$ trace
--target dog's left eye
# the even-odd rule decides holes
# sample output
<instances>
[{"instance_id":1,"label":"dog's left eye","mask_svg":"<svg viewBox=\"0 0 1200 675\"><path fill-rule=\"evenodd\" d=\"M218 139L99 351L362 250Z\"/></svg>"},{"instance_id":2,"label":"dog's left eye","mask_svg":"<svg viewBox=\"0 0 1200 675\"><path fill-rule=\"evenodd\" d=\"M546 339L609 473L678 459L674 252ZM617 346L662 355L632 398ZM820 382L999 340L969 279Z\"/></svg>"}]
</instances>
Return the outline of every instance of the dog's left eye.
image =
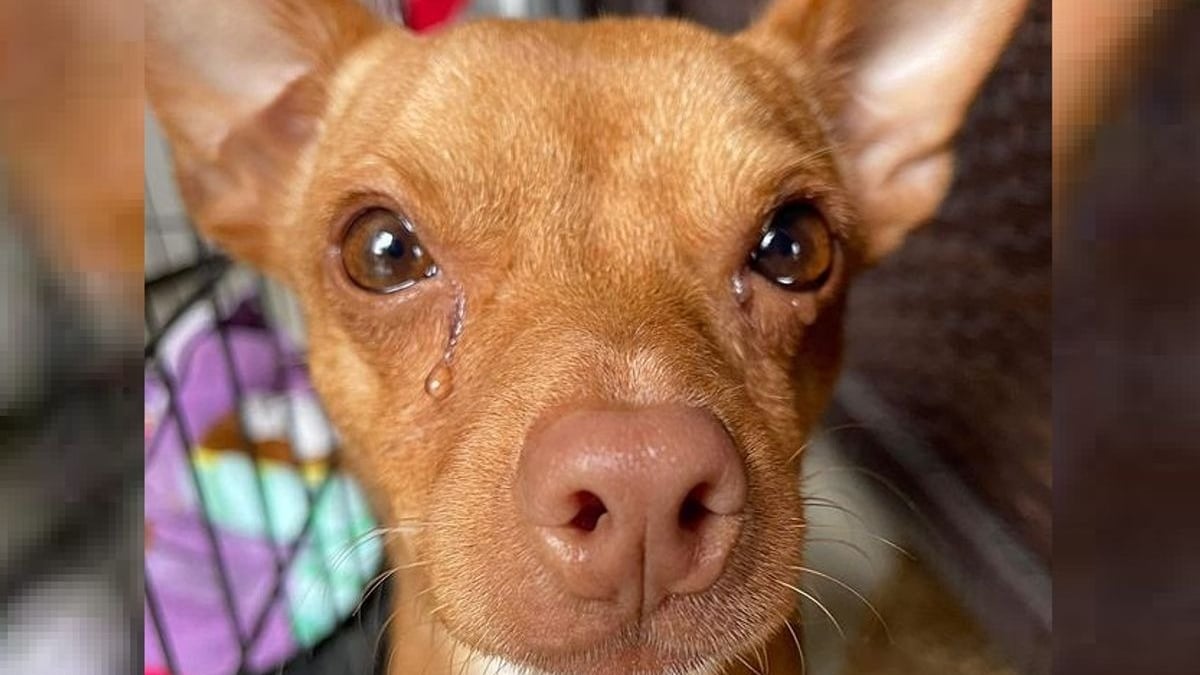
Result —
<instances>
[{"instance_id":1,"label":"dog's left eye","mask_svg":"<svg viewBox=\"0 0 1200 675\"><path fill-rule=\"evenodd\" d=\"M396 212L381 208L373 208L358 215L348 228L341 246L341 256L345 272L355 284L367 290L380 293L390 293L407 288L437 273L437 266L417 237L410 221Z\"/></svg>"},{"instance_id":2,"label":"dog's left eye","mask_svg":"<svg viewBox=\"0 0 1200 675\"><path fill-rule=\"evenodd\" d=\"M790 290L812 290L820 286L828 277L834 261L834 240L826 219L815 205L806 201L786 203L775 211L766 225L759 241L750 254L749 263L752 269L774 283Z\"/></svg>"}]
</instances>

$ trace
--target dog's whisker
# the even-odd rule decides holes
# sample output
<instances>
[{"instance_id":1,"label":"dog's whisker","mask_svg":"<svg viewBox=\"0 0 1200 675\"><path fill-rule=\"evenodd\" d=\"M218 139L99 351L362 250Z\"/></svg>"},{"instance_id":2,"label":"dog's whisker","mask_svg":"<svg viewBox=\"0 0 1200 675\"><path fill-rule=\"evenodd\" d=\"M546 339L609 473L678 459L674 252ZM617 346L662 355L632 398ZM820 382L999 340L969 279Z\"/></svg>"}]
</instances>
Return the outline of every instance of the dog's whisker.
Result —
<instances>
[{"instance_id":1,"label":"dog's whisker","mask_svg":"<svg viewBox=\"0 0 1200 675\"><path fill-rule=\"evenodd\" d=\"M491 663L492 659L488 658L473 647L466 647L469 651L467 661L463 662L464 667L471 667L480 661L484 662L485 668Z\"/></svg>"},{"instance_id":2,"label":"dog's whisker","mask_svg":"<svg viewBox=\"0 0 1200 675\"><path fill-rule=\"evenodd\" d=\"M397 651L396 647L394 645L389 648L389 654L385 668L385 675L392 675L392 667L391 665Z\"/></svg>"},{"instance_id":3,"label":"dog's whisker","mask_svg":"<svg viewBox=\"0 0 1200 675\"><path fill-rule=\"evenodd\" d=\"M399 572L427 566L431 563L424 561L418 561L416 562L390 568L382 572L371 581L362 595L352 615L357 615L361 610L363 605L372 593L380 587L390 578Z\"/></svg>"},{"instance_id":4,"label":"dog's whisker","mask_svg":"<svg viewBox=\"0 0 1200 675\"><path fill-rule=\"evenodd\" d=\"M483 665L479 668L475 670L478 672L482 672L487 670L495 660L495 656L487 653L481 652L477 650L473 663L480 663Z\"/></svg>"},{"instance_id":5,"label":"dog's whisker","mask_svg":"<svg viewBox=\"0 0 1200 675\"><path fill-rule=\"evenodd\" d=\"M865 549L852 542L832 537L809 537L805 539L805 544L820 543L825 543L834 544L847 547L862 557L867 562L871 565L873 570L876 568L875 560L869 555Z\"/></svg>"},{"instance_id":6,"label":"dog's whisker","mask_svg":"<svg viewBox=\"0 0 1200 675\"><path fill-rule=\"evenodd\" d=\"M816 524L809 524L812 529L826 529L847 532L860 532L867 537L896 551L910 560L917 560L914 555L901 546L886 538L865 529L860 530L856 530L852 528L834 525Z\"/></svg>"},{"instance_id":7,"label":"dog's whisker","mask_svg":"<svg viewBox=\"0 0 1200 675\"><path fill-rule=\"evenodd\" d=\"M822 507L838 511L845 514L857 521L865 527L866 523L865 519L858 513L828 498L814 496L804 497L802 503L808 507Z\"/></svg>"},{"instance_id":8,"label":"dog's whisker","mask_svg":"<svg viewBox=\"0 0 1200 675\"><path fill-rule=\"evenodd\" d=\"M381 626L372 651L372 659L374 662L378 655L378 651L391 623L398 615L399 611L392 611ZM390 675L391 669L391 659L395 651L395 645L389 645L388 652L387 666L385 672Z\"/></svg>"},{"instance_id":9,"label":"dog's whisker","mask_svg":"<svg viewBox=\"0 0 1200 675\"><path fill-rule=\"evenodd\" d=\"M336 554L331 562L332 570L337 570L346 562L356 549L373 539L380 538L386 535L390 535L401 534L407 531L406 526L394 526L392 527L376 527L360 535L346 545Z\"/></svg>"},{"instance_id":10,"label":"dog's whisker","mask_svg":"<svg viewBox=\"0 0 1200 675\"><path fill-rule=\"evenodd\" d=\"M756 645L753 649L754 657L760 671L765 675L769 673L769 671L764 661L761 645Z\"/></svg>"},{"instance_id":11,"label":"dog's whisker","mask_svg":"<svg viewBox=\"0 0 1200 675\"><path fill-rule=\"evenodd\" d=\"M820 469L813 474L818 475L824 472L852 472L870 478L901 501L910 512L928 524L928 518L917 506L914 500L906 494L891 481L879 473L866 467L850 465L835 465Z\"/></svg>"},{"instance_id":12,"label":"dog's whisker","mask_svg":"<svg viewBox=\"0 0 1200 675\"><path fill-rule=\"evenodd\" d=\"M843 640L847 637L840 624L829 609L813 595L798 587L784 582L777 582L785 587L793 591L814 604L828 617Z\"/></svg>"},{"instance_id":13,"label":"dog's whisker","mask_svg":"<svg viewBox=\"0 0 1200 675\"><path fill-rule=\"evenodd\" d=\"M375 590L380 587L392 576L400 569L392 567L386 570L377 575L367 586L366 590L362 594L356 606L351 615L358 615L366 601Z\"/></svg>"},{"instance_id":14,"label":"dog's whisker","mask_svg":"<svg viewBox=\"0 0 1200 675\"><path fill-rule=\"evenodd\" d=\"M791 637L797 651L801 666L801 675L807 675L807 668L805 655L799 638L795 630L792 625L789 617L788 619L785 619L785 626Z\"/></svg>"},{"instance_id":15,"label":"dog's whisker","mask_svg":"<svg viewBox=\"0 0 1200 675\"><path fill-rule=\"evenodd\" d=\"M327 562L326 570L329 575L338 571L347 561L356 549L374 537L378 537L390 531L394 528L376 527L354 538L354 540L348 543ZM311 598L312 593L320 589L322 594L320 598L325 601L331 591L330 583L323 583L319 580L313 580L300 595L300 605L305 603ZM370 588L363 593L352 615L357 614L370 592Z\"/></svg>"},{"instance_id":16,"label":"dog's whisker","mask_svg":"<svg viewBox=\"0 0 1200 675\"><path fill-rule=\"evenodd\" d=\"M861 601L872 613L883 628L890 644L895 644L890 628L880 612L863 594L838 578L815 569L803 566L791 566L793 569L825 579L837 585L853 595Z\"/></svg>"},{"instance_id":17,"label":"dog's whisker","mask_svg":"<svg viewBox=\"0 0 1200 675\"><path fill-rule=\"evenodd\" d=\"M465 658L460 673L467 673L471 667L475 665L480 656L479 652L473 647L468 647L468 654L466 660Z\"/></svg>"},{"instance_id":18,"label":"dog's whisker","mask_svg":"<svg viewBox=\"0 0 1200 675\"><path fill-rule=\"evenodd\" d=\"M827 435L840 431L855 429L868 429L867 425L856 423L848 423L818 430L814 433L787 459L786 464L791 464L815 441Z\"/></svg>"},{"instance_id":19,"label":"dog's whisker","mask_svg":"<svg viewBox=\"0 0 1200 675\"><path fill-rule=\"evenodd\" d=\"M369 540L374 535L375 529L362 535L346 545L334 555L330 562L330 571L339 571L346 562L358 547Z\"/></svg>"},{"instance_id":20,"label":"dog's whisker","mask_svg":"<svg viewBox=\"0 0 1200 675\"><path fill-rule=\"evenodd\" d=\"M419 592L413 596L412 600L416 601L428 594L435 591L436 587L435 585L432 585L427 588Z\"/></svg>"},{"instance_id":21,"label":"dog's whisker","mask_svg":"<svg viewBox=\"0 0 1200 675\"><path fill-rule=\"evenodd\" d=\"M756 675L766 675L759 671L741 656L737 654L734 654L734 658L742 664L746 669L750 671Z\"/></svg>"},{"instance_id":22,"label":"dog's whisker","mask_svg":"<svg viewBox=\"0 0 1200 675\"><path fill-rule=\"evenodd\" d=\"M812 441L811 439L804 443L791 455L790 455L785 464L790 464L800 457L801 454L808 448Z\"/></svg>"}]
</instances>

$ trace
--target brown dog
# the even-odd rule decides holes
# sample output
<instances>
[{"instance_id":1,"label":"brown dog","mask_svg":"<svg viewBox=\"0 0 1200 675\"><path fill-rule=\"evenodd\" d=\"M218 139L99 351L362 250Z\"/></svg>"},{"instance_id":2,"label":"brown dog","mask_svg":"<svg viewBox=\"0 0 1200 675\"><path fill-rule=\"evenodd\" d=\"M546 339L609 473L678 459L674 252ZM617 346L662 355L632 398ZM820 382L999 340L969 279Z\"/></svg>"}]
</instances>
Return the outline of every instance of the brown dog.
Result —
<instances>
[{"instance_id":1,"label":"brown dog","mask_svg":"<svg viewBox=\"0 0 1200 675\"><path fill-rule=\"evenodd\" d=\"M935 212L952 176L951 143L968 105L1023 11L1024 0L779 0L750 31L728 38L677 21L479 22L423 38L381 24L348 0L161 0L147 9L149 95L173 145L178 179L195 221L228 250L290 285L306 309L314 379L379 510L402 534L390 540L392 563L402 570L392 630L394 674L505 666L555 673L723 672L768 647L775 672L801 671L793 643L805 522L796 459L828 399L839 361L842 306L848 281Z\"/></svg>"}]
</instances>

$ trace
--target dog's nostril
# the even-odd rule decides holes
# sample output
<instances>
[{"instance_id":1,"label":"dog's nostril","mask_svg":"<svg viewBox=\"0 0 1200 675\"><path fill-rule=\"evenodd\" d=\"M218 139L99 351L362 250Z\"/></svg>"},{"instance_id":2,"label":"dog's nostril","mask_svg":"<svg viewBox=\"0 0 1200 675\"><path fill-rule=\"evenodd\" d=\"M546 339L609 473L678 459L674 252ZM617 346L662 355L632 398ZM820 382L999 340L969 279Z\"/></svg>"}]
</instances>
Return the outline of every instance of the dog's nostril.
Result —
<instances>
[{"instance_id":1,"label":"dog's nostril","mask_svg":"<svg viewBox=\"0 0 1200 675\"><path fill-rule=\"evenodd\" d=\"M713 414L701 408L667 404L649 407L584 408L535 422L521 454L513 495L540 561L570 595L616 603L619 612L653 612L666 597L705 593L721 576L739 540L747 494L746 468L729 432Z\"/></svg>"},{"instance_id":2,"label":"dog's nostril","mask_svg":"<svg viewBox=\"0 0 1200 675\"><path fill-rule=\"evenodd\" d=\"M578 511L570 522L570 526L585 532L591 532L595 530L601 517L607 513L607 509L602 500L592 492L586 491L581 491L574 496L578 505Z\"/></svg>"},{"instance_id":3,"label":"dog's nostril","mask_svg":"<svg viewBox=\"0 0 1200 675\"><path fill-rule=\"evenodd\" d=\"M678 519L679 526L684 530L693 531L698 528L710 511L705 505L703 500L708 488L704 483L692 489L685 498L680 508Z\"/></svg>"}]
</instances>

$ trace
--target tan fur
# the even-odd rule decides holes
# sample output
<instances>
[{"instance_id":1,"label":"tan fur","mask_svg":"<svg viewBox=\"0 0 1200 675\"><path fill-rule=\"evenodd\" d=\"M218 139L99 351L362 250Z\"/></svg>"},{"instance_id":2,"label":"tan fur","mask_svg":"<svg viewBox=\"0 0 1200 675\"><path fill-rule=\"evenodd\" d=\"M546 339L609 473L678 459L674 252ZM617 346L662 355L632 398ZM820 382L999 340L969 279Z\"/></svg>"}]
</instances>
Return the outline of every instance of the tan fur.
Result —
<instances>
[{"instance_id":1,"label":"tan fur","mask_svg":"<svg viewBox=\"0 0 1200 675\"><path fill-rule=\"evenodd\" d=\"M792 458L821 414L837 371L845 285L856 269L896 242L940 197L945 185L934 184L891 214L875 199L864 222L855 153L874 148L866 138L841 136L834 90L853 100L856 90L841 81L854 67L830 44L802 70L788 29L810 3L785 3L752 32L734 40L676 21L478 22L424 38L371 25L349 4L266 2L288 20L271 19L248 39L283 36L265 67L245 71L247 96L198 98L192 85L209 67L206 29L179 21L172 2L152 11L150 93L173 141L189 205L201 226L231 249L288 283L300 296L309 326L312 374L384 519L408 526L410 534L391 541L393 562L413 566L401 575L392 673L446 672L470 651L561 673L645 672L731 660L768 643L797 669L784 626L798 598L781 584L797 577L803 518ZM725 424L746 459L750 495L742 538L717 586L701 594L674 598L638 626L613 627L587 603L565 596L529 554L509 492L522 442L533 420L554 407L595 400L632 404L679 401L708 408ZM839 238L837 271L819 292L789 294L751 275L751 300L739 306L730 287L771 208L791 196L819 202ZM355 288L343 275L337 249L346 218L367 205L395 208L411 217L442 274L401 293L377 297ZM452 363L453 391L443 400L426 395L422 384L446 348L455 297L465 298L465 331ZM957 98L967 100L981 77L969 70ZM961 108L935 117L939 129L956 127ZM315 23L333 31L311 40Z\"/></svg>"}]
</instances>

